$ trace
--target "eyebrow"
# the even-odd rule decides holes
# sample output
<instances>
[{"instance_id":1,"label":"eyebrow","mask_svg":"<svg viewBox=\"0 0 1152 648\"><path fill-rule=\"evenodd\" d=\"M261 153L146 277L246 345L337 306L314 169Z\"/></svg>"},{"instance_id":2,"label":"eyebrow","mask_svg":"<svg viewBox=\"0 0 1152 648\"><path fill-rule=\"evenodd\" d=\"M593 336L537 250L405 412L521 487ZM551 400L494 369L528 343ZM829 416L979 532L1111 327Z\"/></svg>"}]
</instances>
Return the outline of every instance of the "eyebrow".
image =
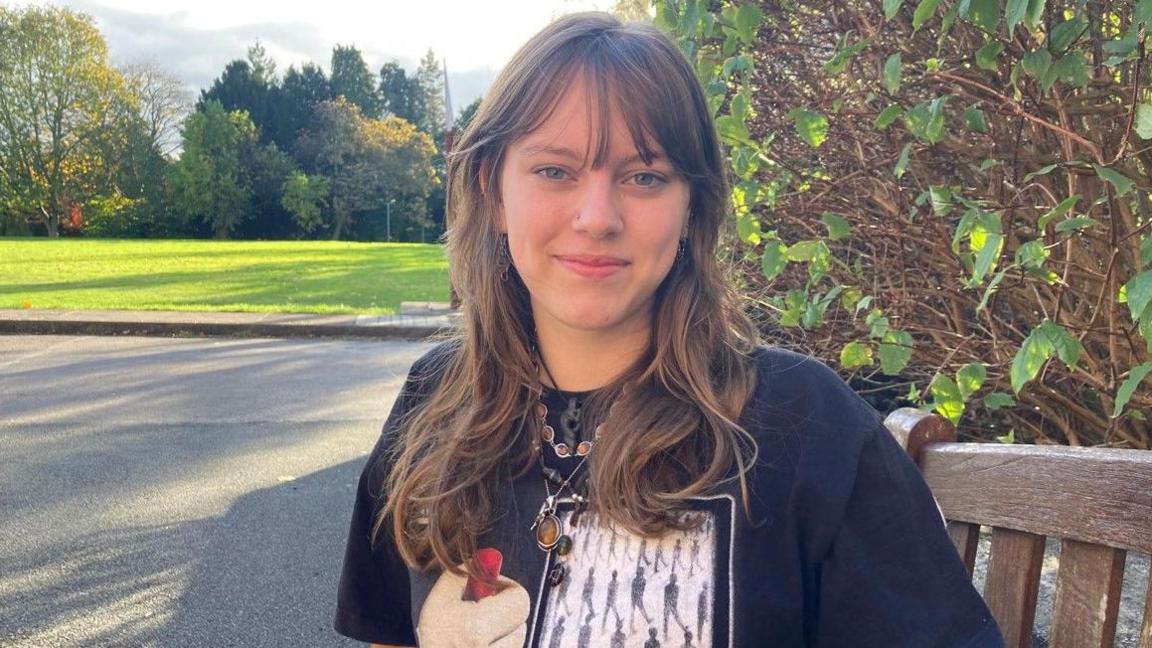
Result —
<instances>
[{"instance_id":1,"label":"eyebrow","mask_svg":"<svg viewBox=\"0 0 1152 648\"><path fill-rule=\"evenodd\" d=\"M539 155L550 154L570 159L578 163L583 163L583 156L569 148L560 146L554 146L547 144L537 144L525 148L522 154L526 157L534 157ZM638 161L643 161L642 157L638 152L622 160L620 164L629 164ZM652 161L662 161L667 159L660 151L653 151Z\"/></svg>"}]
</instances>

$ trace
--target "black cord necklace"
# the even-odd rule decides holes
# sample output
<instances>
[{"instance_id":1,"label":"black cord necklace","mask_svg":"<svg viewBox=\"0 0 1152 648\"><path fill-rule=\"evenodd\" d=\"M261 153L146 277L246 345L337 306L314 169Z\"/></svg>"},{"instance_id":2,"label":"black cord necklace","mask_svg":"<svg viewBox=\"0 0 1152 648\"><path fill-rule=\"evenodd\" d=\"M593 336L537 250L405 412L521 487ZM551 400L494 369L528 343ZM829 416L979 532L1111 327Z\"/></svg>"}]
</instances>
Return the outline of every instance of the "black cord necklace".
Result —
<instances>
[{"instance_id":1,"label":"black cord necklace","mask_svg":"<svg viewBox=\"0 0 1152 648\"><path fill-rule=\"evenodd\" d=\"M558 503L565 490L569 489L576 508L570 519L572 526L576 526L580 514L589 504L588 497L578 491L584 480L585 473L581 473L589 457L592 447L592 441L588 440L578 444L576 456L580 457L580 461L566 478L557 470L546 466L542 452L537 453L544 479L546 496L530 529L534 531L538 547L549 554L555 551L559 557L567 556L572 549L573 542L557 512ZM541 438L552 444L555 434L546 419L547 410L542 401L537 406L538 424ZM561 561L548 573L549 582L554 586L562 582L567 572L567 566ZM537 352L537 359L554 389L559 389L542 357ZM567 444L553 444L553 448L559 458L571 456ZM558 485L557 491L553 494L549 484Z\"/></svg>"}]
</instances>

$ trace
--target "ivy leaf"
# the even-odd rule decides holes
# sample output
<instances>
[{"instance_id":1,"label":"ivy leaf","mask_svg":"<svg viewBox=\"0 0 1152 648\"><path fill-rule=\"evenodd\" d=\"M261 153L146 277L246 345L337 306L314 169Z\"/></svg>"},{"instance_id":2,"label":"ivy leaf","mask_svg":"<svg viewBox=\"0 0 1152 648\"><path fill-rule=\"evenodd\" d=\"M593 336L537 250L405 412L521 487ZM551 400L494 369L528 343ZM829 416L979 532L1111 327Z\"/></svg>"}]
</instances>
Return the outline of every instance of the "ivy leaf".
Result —
<instances>
[{"instance_id":1,"label":"ivy leaf","mask_svg":"<svg viewBox=\"0 0 1152 648\"><path fill-rule=\"evenodd\" d=\"M1152 236L1146 236L1141 243L1140 252L1140 263L1141 267L1152 263Z\"/></svg>"},{"instance_id":2,"label":"ivy leaf","mask_svg":"<svg viewBox=\"0 0 1152 648\"><path fill-rule=\"evenodd\" d=\"M874 308L869 314L866 319L866 324L870 326L869 336L876 339L882 339L889 331L889 319L883 315L883 311L878 308Z\"/></svg>"},{"instance_id":3,"label":"ivy leaf","mask_svg":"<svg viewBox=\"0 0 1152 648\"><path fill-rule=\"evenodd\" d=\"M971 22L988 32L995 32L999 19L1000 6L999 5L999 0L971 0L965 17Z\"/></svg>"},{"instance_id":4,"label":"ivy leaf","mask_svg":"<svg viewBox=\"0 0 1152 648\"><path fill-rule=\"evenodd\" d=\"M819 245L822 242L818 240L805 240L788 247L783 254L788 261L803 262L811 261L817 253Z\"/></svg>"},{"instance_id":5,"label":"ivy leaf","mask_svg":"<svg viewBox=\"0 0 1152 648\"><path fill-rule=\"evenodd\" d=\"M930 392L934 399L934 409L942 415L949 419L954 425L958 423L964 410L964 398L959 388L951 378L942 374L935 374L930 387Z\"/></svg>"},{"instance_id":6,"label":"ivy leaf","mask_svg":"<svg viewBox=\"0 0 1152 648\"><path fill-rule=\"evenodd\" d=\"M1014 391L1018 394L1025 385L1036 377L1041 367L1055 354L1068 366L1073 367L1078 361L1083 349L1079 341L1061 326L1047 319L1041 324L1033 329L1022 345L1014 358L1011 369L1011 383Z\"/></svg>"},{"instance_id":7,"label":"ivy leaf","mask_svg":"<svg viewBox=\"0 0 1152 648\"><path fill-rule=\"evenodd\" d=\"M847 221L841 215L831 212L824 212L821 217L821 221L824 223L828 230L830 240L837 241L850 235L850 227Z\"/></svg>"},{"instance_id":8,"label":"ivy leaf","mask_svg":"<svg viewBox=\"0 0 1152 648\"><path fill-rule=\"evenodd\" d=\"M750 104L748 94L741 92L734 95L730 103L730 111L731 115L741 122L745 122L748 114Z\"/></svg>"},{"instance_id":9,"label":"ivy leaf","mask_svg":"<svg viewBox=\"0 0 1152 648\"><path fill-rule=\"evenodd\" d=\"M1143 139L1152 139L1152 104L1142 102L1137 105L1135 119L1134 128L1138 135Z\"/></svg>"},{"instance_id":10,"label":"ivy leaf","mask_svg":"<svg viewBox=\"0 0 1152 648\"><path fill-rule=\"evenodd\" d=\"M933 16L941 0L921 0L914 12L912 25L915 32Z\"/></svg>"},{"instance_id":11,"label":"ivy leaf","mask_svg":"<svg viewBox=\"0 0 1152 648\"><path fill-rule=\"evenodd\" d=\"M1037 223L1037 229L1043 231L1047 225L1051 221L1064 215L1074 208L1081 196L1077 194L1065 199L1055 207L1040 217Z\"/></svg>"},{"instance_id":12,"label":"ivy leaf","mask_svg":"<svg viewBox=\"0 0 1152 648\"><path fill-rule=\"evenodd\" d=\"M1050 86L1049 77L1054 77L1063 81L1069 85L1081 88L1086 87L1089 81L1085 60L1082 53L1077 51L1068 53L1060 58L1045 77L1045 92Z\"/></svg>"},{"instance_id":13,"label":"ivy leaf","mask_svg":"<svg viewBox=\"0 0 1152 648\"><path fill-rule=\"evenodd\" d=\"M994 411L1003 407L1010 407L1016 405L1016 401L1011 395L1004 392L993 392L984 397L983 402L986 409Z\"/></svg>"},{"instance_id":14,"label":"ivy leaf","mask_svg":"<svg viewBox=\"0 0 1152 648\"><path fill-rule=\"evenodd\" d=\"M856 341L852 341L843 347L840 354L840 363L843 368L848 369L853 369L861 367L872 366L874 362L872 349L869 345Z\"/></svg>"},{"instance_id":15,"label":"ivy leaf","mask_svg":"<svg viewBox=\"0 0 1152 648\"><path fill-rule=\"evenodd\" d=\"M747 45L751 45L755 41L757 31L761 22L763 14L760 8L751 4L740 4L735 12L734 23L738 37Z\"/></svg>"},{"instance_id":16,"label":"ivy leaf","mask_svg":"<svg viewBox=\"0 0 1152 648\"><path fill-rule=\"evenodd\" d=\"M1138 317L1152 302L1152 270L1147 270L1132 278L1122 287L1122 291L1126 296L1125 300L1127 304L1134 322L1138 321Z\"/></svg>"},{"instance_id":17,"label":"ivy leaf","mask_svg":"<svg viewBox=\"0 0 1152 648\"><path fill-rule=\"evenodd\" d=\"M1115 188L1117 192L1117 196L1123 196L1132 190L1136 183L1122 174L1114 170L1094 164L1093 166L1098 176L1112 184Z\"/></svg>"},{"instance_id":18,"label":"ivy leaf","mask_svg":"<svg viewBox=\"0 0 1152 648\"><path fill-rule=\"evenodd\" d=\"M793 289L786 294L784 301L784 311L780 317L779 322L782 326L789 327L799 326L804 307L807 302L807 295L805 291L801 290Z\"/></svg>"},{"instance_id":19,"label":"ivy leaf","mask_svg":"<svg viewBox=\"0 0 1152 648\"><path fill-rule=\"evenodd\" d=\"M947 187L931 185L929 191L933 212L938 216L945 217L952 208L952 191Z\"/></svg>"},{"instance_id":20,"label":"ivy leaf","mask_svg":"<svg viewBox=\"0 0 1152 648\"><path fill-rule=\"evenodd\" d=\"M1034 78L1040 80L1046 75L1052 63L1052 57L1050 52L1046 48L1041 48L1027 53L1021 60L1021 64L1025 73Z\"/></svg>"},{"instance_id":21,"label":"ivy leaf","mask_svg":"<svg viewBox=\"0 0 1152 648\"><path fill-rule=\"evenodd\" d=\"M1036 171L1031 172L1024 176L1023 180L1024 184L1029 182L1036 177L1047 174L1059 167L1059 164L1050 164Z\"/></svg>"},{"instance_id":22,"label":"ivy leaf","mask_svg":"<svg viewBox=\"0 0 1152 648\"><path fill-rule=\"evenodd\" d=\"M989 70L995 70L997 67L997 59L1004 48L1003 43L993 40L986 44L977 51L975 59L978 67Z\"/></svg>"},{"instance_id":23,"label":"ivy leaf","mask_svg":"<svg viewBox=\"0 0 1152 648\"><path fill-rule=\"evenodd\" d=\"M717 117L715 121L718 133L727 143L745 143L750 141L750 135L744 121L737 118L731 115L725 115Z\"/></svg>"},{"instance_id":24,"label":"ivy leaf","mask_svg":"<svg viewBox=\"0 0 1152 648\"><path fill-rule=\"evenodd\" d=\"M1005 17L1009 37L1011 37L1014 29L1016 25L1024 20L1028 8L1029 0L1007 0L1006 6Z\"/></svg>"},{"instance_id":25,"label":"ivy leaf","mask_svg":"<svg viewBox=\"0 0 1152 648\"><path fill-rule=\"evenodd\" d=\"M1003 247L1004 239L1002 232L1002 224L998 215L994 213L983 213L975 220L970 237L971 251L977 255L970 284L974 286L980 284L984 278L995 266Z\"/></svg>"},{"instance_id":26,"label":"ivy leaf","mask_svg":"<svg viewBox=\"0 0 1152 648\"><path fill-rule=\"evenodd\" d=\"M766 242L761 261L761 268L765 277L770 280L775 278L787 266L787 261L784 256L785 246L782 241L776 239L772 239Z\"/></svg>"},{"instance_id":27,"label":"ivy leaf","mask_svg":"<svg viewBox=\"0 0 1152 648\"><path fill-rule=\"evenodd\" d=\"M796 130L800 137L812 147L817 148L826 140L828 128L828 120L823 114L803 108L797 108L790 111L789 115L794 121Z\"/></svg>"},{"instance_id":28,"label":"ivy leaf","mask_svg":"<svg viewBox=\"0 0 1152 648\"><path fill-rule=\"evenodd\" d=\"M1054 26L1049 37L1048 50L1055 52L1063 52L1077 40L1086 28L1086 20L1080 15Z\"/></svg>"},{"instance_id":29,"label":"ivy leaf","mask_svg":"<svg viewBox=\"0 0 1152 648\"><path fill-rule=\"evenodd\" d=\"M870 43L870 39L865 39L851 45L844 45L837 50L832 59L825 63L823 67L824 71L830 74L838 74L844 71L855 56L868 47Z\"/></svg>"},{"instance_id":30,"label":"ivy leaf","mask_svg":"<svg viewBox=\"0 0 1152 648\"><path fill-rule=\"evenodd\" d=\"M1043 240L1036 239L1025 243L1016 249L1015 259L1016 263L1027 270L1037 270L1041 268L1050 255L1050 251L1044 246Z\"/></svg>"},{"instance_id":31,"label":"ivy leaf","mask_svg":"<svg viewBox=\"0 0 1152 648\"><path fill-rule=\"evenodd\" d=\"M741 240L752 245L758 244L761 239L761 231L759 221L753 216L749 214L743 214L737 218L737 233Z\"/></svg>"},{"instance_id":32,"label":"ivy leaf","mask_svg":"<svg viewBox=\"0 0 1152 648\"><path fill-rule=\"evenodd\" d=\"M999 285L1003 280L1006 275L1006 270L999 270L993 277L986 288L981 300L976 309L976 312L979 313L985 309L989 300L997 291Z\"/></svg>"},{"instance_id":33,"label":"ivy leaf","mask_svg":"<svg viewBox=\"0 0 1152 648\"><path fill-rule=\"evenodd\" d=\"M874 127L878 130L885 129L904 113L903 108L897 104L892 104L885 108L877 117L874 123Z\"/></svg>"},{"instance_id":34,"label":"ivy leaf","mask_svg":"<svg viewBox=\"0 0 1152 648\"><path fill-rule=\"evenodd\" d=\"M957 385L964 401L966 400L982 386L986 379L987 375L986 366L982 363L969 363L960 369L957 374Z\"/></svg>"},{"instance_id":35,"label":"ivy leaf","mask_svg":"<svg viewBox=\"0 0 1152 648\"><path fill-rule=\"evenodd\" d=\"M971 106L966 109L964 115L965 122L968 129L974 132L984 134L988 132L988 128L983 111L978 108Z\"/></svg>"},{"instance_id":36,"label":"ivy leaf","mask_svg":"<svg viewBox=\"0 0 1152 648\"><path fill-rule=\"evenodd\" d=\"M890 20L894 17L901 7L903 3L903 0L883 0L883 9L885 17L885 20Z\"/></svg>"},{"instance_id":37,"label":"ivy leaf","mask_svg":"<svg viewBox=\"0 0 1152 648\"><path fill-rule=\"evenodd\" d=\"M896 94L899 90L901 84L902 70L902 55L898 52L889 56L884 65L884 85L886 90L891 94Z\"/></svg>"},{"instance_id":38,"label":"ivy leaf","mask_svg":"<svg viewBox=\"0 0 1152 648\"><path fill-rule=\"evenodd\" d=\"M1097 220L1087 217L1077 217L1061 221L1056 225L1055 229L1057 233L1066 233L1091 227L1100 224Z\"/></svg>"},{"instance_id":39,"label":"ivy leaf","mask_svg":"<svg viewBox=\"0 0 1152 648\"><path fill-rule=\"evenodd\" d=\"M1139 0L1132 15L1132 23L1147 23L1152 22L1152 0Z\"/></svg>"},{"instance_id":40,"label":"ivy leaf","mask_svg":"<svg viewBox=\"0 0 1152 648\"><path fill-rule=\"evenodd\" d=\"M900 179L904 174L909 163L909 156L912 143L909 143L904 146L894 169L894 174L896 178Z\"/></svg>"},{"instance_id":41,"label":"ivy leaf","mask_svg":"<svg viewBox=\"0 0 1152 648\"><path fill-rule=\"evenodd\" d=\"M1117 390L1114 413L1112 414L1112 418L1116 418L1120 416L1135 390L1139 385L1152 371L1152 362L1147 362L1132 368L1127 379L1121 385Z\"/></svg>"},{"instance_id":42,"label":"ivy leaf","mask_svg":"<svg viewBox=\"0 0 1152 648\"><path fill-rule=\"evenodd\" d=\"M1043 16L1045 5L1045 0L1029 0L1027 9L1024 18L1024 22L1027 28L1031 30L1036 29L1039 24L1040 20Z\"/></svg>"},{"instance_id":43,"label":"ivy leaf","mask_svg":"<svg viewBox=\"0 0 1152 648\"><path fill-rule=\"evenodd\" d=\"M883 342L879 344L877 352L881 365L881 372L887 375L899 375L906 367L912 355L914 342L912 336L907 332L890 330L884 336Z\"/></svg>"}]
</instances>

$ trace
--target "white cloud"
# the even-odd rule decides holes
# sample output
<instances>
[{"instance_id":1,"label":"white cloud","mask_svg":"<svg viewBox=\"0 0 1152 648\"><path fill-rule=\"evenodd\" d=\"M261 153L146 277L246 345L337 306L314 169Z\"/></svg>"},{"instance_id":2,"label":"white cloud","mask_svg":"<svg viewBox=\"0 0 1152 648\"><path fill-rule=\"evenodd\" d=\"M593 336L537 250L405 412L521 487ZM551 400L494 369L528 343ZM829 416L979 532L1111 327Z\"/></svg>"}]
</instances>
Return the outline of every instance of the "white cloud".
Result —
<instances>
[{"instance_id":1,"label":"white cloud","mask_svg":"<svg viewBox=\"0 0 1152 648\"><path fill-rule=\"evenodd\" d=\"M461 109L484 91L496 73L520 45L553 18L568 12L611 7L611 0L447 0L355 2L351 0L327 0L319 2L208 0L57 0L53 3L90 14L106 38L113 62L122 63L152 58L197 91L210 85L230 60L244 57L248 47L259 38L282 72L289 65L311 60L327 69L332 46L339 44L357 46L374 72L386 61L395 59L410 71L429 47L447 61L455 108Z\"/></svg>"}]
</instances>

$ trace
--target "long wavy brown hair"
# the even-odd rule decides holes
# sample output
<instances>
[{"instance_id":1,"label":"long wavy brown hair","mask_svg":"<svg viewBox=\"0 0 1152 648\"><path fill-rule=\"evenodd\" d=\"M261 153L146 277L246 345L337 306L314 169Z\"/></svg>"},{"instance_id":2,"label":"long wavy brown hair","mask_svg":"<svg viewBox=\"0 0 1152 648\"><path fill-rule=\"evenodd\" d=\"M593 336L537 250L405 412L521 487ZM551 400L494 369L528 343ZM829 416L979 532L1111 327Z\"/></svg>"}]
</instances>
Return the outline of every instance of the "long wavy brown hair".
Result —
<instances>
[{"instance_id":1,"label":"long wavy brown hair","mask_svg":"<svg viewBox=\"0 0 1152 648\"><path fill-rule=\"evenodd\" d=\"M754 329L738 307L716 255L722 224L727 223L729 187L726 168L702 89L685 57L657 28L643 24L624 24L607 13L582 13L562 17L533 37L500 73L448 161L450 188L448 247L452 281L462 301L463 325L432 392L402 422L383 461L390 466L375 532L390 528L401 556L410 566L458 571L461 563L475 576L483 577L468 559L477 549L477 540L490 526L499 491L538 461L531 412L542 391L534 349L534 327L528 292L502 253L496 217L500 208L499 174L507 146L541 126L578 74L592 91L599 124L593 166L602 163L607 147L609 108L620 109L638 152L650 162L656 144L691 185L686 251L657 290L648 347L633 366L592 397L585 409L587 430L601 420L604 431L589 459L588 486L594 512L624 528L648 536L685 524L673 513L683 501L738 479L747 504L746 470L755 459L756 443L736 422L755 385L755 369L749 355L756 342Z\"/></svg>"}]
</instances>

